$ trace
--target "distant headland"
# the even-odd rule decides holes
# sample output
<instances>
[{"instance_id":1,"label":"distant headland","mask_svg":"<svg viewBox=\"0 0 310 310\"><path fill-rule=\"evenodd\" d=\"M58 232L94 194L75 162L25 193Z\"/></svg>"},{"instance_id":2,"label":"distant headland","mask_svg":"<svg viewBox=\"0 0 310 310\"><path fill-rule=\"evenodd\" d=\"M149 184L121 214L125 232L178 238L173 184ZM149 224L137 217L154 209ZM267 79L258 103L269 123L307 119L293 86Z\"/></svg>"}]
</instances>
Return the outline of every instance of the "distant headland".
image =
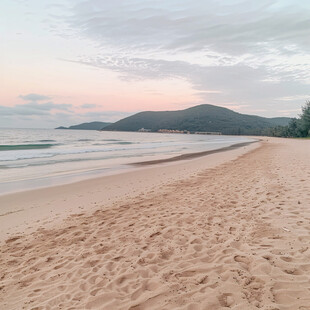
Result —
<instances>
[{"instance_id":1,"label":"distant headland","mask_svg":"<svg viewBox=\"0 0 310 310\"><path fill-rule=\"evenodd\" d=\"M111 124L112 123L107 122L93 121L95 122L81 123L83 124L74 125L69 127L65 127L61 126L54 129L58 129L81 130L100 130L107 126Z\"/></svg>"}]
</instances>

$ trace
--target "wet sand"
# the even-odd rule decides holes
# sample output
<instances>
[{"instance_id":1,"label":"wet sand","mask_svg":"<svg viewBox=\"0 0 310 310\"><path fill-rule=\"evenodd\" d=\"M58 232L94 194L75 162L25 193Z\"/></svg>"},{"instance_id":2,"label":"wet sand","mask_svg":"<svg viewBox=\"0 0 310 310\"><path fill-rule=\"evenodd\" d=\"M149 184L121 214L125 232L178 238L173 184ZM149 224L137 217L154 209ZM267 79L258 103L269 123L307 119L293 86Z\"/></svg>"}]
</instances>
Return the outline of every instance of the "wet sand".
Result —
<instances>
[{"instance_id":1,"label":"wet sand","mask_svg":"<svg viewBox=\"0 0 310 310\"><path fill-rule=\"evenodd\" d=\"M132 164L132 165L139 166L149 165L165 163L173 162L181 160L188 160L198 158L200 157L209 155L228 151L236 149L242 147L244 147L253 143L257 143L259 141L258 139L255 141L235 144L230 146L217 149L208 151L199 152L184 154L177 156L169 158L146 161L137 162Z\"/></svg>"}]
</instances>

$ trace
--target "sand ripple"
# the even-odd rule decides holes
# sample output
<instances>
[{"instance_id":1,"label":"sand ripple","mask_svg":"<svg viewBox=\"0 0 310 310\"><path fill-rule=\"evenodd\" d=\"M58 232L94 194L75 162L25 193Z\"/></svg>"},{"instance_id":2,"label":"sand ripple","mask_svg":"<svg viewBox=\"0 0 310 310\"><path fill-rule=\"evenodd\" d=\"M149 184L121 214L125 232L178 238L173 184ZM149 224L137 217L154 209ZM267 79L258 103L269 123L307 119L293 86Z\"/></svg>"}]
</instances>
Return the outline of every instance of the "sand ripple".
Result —
<instances>
[{"instance_id":1,"label":"sand ripple","mask_svg":"<svg viewBox=\"0 0 310 310\"><path fill-rule=\"evenodd\" d=\"M153 192L129 200L116 203L109 209L102 206L90 216L83 213L70 216L60 229L41 229L30 235L18 235L7 240L1 247L0 262L0 309L178 309L227 309L310 310L310 179L309 142L275 140L266 143L262 147L218 168L204 171L189 179L172 183Z\"/></svg>"}]
</instances>

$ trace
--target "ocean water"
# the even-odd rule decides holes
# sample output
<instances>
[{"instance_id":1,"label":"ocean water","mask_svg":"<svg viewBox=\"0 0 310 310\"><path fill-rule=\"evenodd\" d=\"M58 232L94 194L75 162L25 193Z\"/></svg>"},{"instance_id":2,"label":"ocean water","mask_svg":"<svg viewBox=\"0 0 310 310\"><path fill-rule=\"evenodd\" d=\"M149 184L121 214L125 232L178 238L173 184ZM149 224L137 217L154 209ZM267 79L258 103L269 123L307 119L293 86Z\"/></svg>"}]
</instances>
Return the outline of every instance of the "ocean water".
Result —
<instances>
[{"instance_id":1,"label":"ocean water","mask_svg":"<svg viewBox=\"0 0 310 310\"><path fill-rule=\"evenodd\" d=\"M252 141L248 138L235 136L194 135L178 134L146 133L110 132L72 130L35 129L0 129L0 194L72 182L92 177L116 173L130 169L134 169L132 163L149 160L167 158L187 153L191 153L217 149L238 143Z\"/></svg>"}]
</instances>

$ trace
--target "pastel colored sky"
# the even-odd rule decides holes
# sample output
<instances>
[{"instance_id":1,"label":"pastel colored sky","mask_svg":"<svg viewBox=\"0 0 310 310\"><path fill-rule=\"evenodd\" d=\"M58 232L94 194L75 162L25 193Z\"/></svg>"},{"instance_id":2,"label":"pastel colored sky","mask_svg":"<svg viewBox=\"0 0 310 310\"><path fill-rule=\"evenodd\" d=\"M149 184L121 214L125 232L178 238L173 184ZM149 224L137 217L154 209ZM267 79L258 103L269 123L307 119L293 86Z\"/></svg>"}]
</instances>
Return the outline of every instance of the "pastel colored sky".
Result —
<instances>
[{"instance_id":1,"label":"pastel colored sky","mask_svg":"<svg viewBox=\"0 0 310 310\"><path fill-rule=\"evenodd\" d=\"M0 0L0 127L48 127L65 126L88 121L114 121L142 110L178 110L205 103L226 107L241 113L253 114L270 117L277 116L297 116L306 100L310 98L310 1L302 0L194 0Z\"/></svg>"}]
</instances>

